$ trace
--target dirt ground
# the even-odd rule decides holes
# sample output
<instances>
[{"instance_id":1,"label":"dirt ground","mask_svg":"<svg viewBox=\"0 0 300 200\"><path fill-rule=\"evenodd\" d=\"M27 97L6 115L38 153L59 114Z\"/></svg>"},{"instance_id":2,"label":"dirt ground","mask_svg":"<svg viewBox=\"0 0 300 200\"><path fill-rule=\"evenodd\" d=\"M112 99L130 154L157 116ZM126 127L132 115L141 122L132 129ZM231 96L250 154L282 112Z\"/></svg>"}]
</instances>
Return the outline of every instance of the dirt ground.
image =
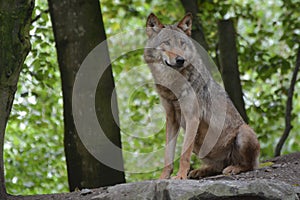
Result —
<instances>
[{"instance_id":1,"label":"dirt ground","mask_svg":"<svg viewBox=\"0 0 300 200\"><path fill-rule=\"evenodd\" d=\"M248 172L237 175L233 175L227 176L221 175L205 178L200 180L201 182L207 180L240 180L269 179L283 181L295 187L300 192L300 152L297 152L268 160L262 163L260 168L253 171ZM90 193L99 194L104 192L107 190L104 188L97 188L99 189L88 190L63 194L36 195L32 196L11 196L7 199L12 200L58 200L85 200L92 199Z\"/></svg>"},{"instance_id":2,"label":"dirt ground","mask_svg":"<svg viewBox=\"0 0 300 200\"><path fill-rule=\"evenodd\" d=\"M256 170L243 173L236 175L227 176L221 175L210 177L203 179L202 180L202 181L209 180L225 179L230 180L241 180L246 179L250 180L259 178L264 179L270 179L283 181L287 183L296 187L300 187L300 152L295 152L297 153L294 153L275 158L262 162L260 168Z\"/></svg>"}]
</instances>

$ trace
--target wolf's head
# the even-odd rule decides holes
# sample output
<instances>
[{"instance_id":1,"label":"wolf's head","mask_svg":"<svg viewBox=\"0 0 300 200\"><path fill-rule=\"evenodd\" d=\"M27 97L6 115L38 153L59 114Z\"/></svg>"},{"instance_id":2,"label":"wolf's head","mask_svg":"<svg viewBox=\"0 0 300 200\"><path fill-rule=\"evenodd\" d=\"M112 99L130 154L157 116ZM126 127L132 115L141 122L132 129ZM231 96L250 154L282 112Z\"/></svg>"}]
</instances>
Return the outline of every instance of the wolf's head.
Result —
<instances>
[{"instance_id":1,"label":"wolf's head","mask_svg":"<svg viewBox=\"0 0 300 200\"><path fill-rule=\"evenodd\" d=\"M193 50L193 46L192 41L190 38L191 34L192 22L192 14L190 13L186 14L183 19L176 23L172 25L166 25L162 24L156 16L152 12L148 17L146 24L146 32L148 36L148 41L147 46L144 53L146 62L149 63L156 63L165 65L174 69L180 70L187 66L191 62Z\"/></svg>"}]
</instances>

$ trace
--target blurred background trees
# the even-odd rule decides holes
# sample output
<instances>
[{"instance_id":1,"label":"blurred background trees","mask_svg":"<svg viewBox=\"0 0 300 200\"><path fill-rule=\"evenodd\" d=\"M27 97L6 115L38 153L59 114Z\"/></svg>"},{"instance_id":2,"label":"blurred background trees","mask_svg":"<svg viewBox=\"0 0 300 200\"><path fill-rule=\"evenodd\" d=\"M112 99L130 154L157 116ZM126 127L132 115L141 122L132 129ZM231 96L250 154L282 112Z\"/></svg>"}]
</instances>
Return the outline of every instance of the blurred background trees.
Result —
<instances>
[{"instance_id":1,"label":"blurred background trees","mask_svg":"<svg viewBox=\"0 0 300 200\"><path fill-rule=\"evenodd\" d=\"M202 44L216 64L220 68L229 50L221 46L221 41L220 28L223 21L231 21L231 36L235 39L236 56L235 71L238 69L243 98L239 100L244 102L244 107L249 123L258 135L261 146L261 160L274 156L275 147L284 131L285 127L285 112L288 92L290 87L300 41L300 14L298 10L300 4L300 0L274 0L258 2L254 0L230 0L226 1L210 0L198 0L193 2L194 23L193 31L197 32L197 39ZM12 110L6 130L4 145L4 155L6 175L6 186L9 193L16 194L26 194L64 192L68 191L67 171L63 144L64 136L63 102L59 68L56 55L55 43L47 2L42 0L37 0L30 32L31 37L32 49L27 58L21 74ZM164 147L164 114L157 95L154 89L151 75L143 60L141 48L119 57L111 63L117 91L122 144L125 166L126 182L158 178L163 157L158 157L141 165L138 155L155 151ZM150 12L155 13L163 23L173 23L182 17L189 7L178 0L174 1L148 0L115 1L101 0L101 9L106 35L110 38L121 32L144 28L146 18ZM293 108L290 120L292 127L289 136L282 149L284 154L300 150L300 112L299 95L300 83L296 80L293 98ZM112 55L119 50L118 42L109 39L109 51ZM140 170L145 173L134 173L137 166L143 167L151 164L152 170ZM129 41L143 36L135 35L122 40ZM193 160L197 166L196 159Z\"/></svg>"}]
</instances>

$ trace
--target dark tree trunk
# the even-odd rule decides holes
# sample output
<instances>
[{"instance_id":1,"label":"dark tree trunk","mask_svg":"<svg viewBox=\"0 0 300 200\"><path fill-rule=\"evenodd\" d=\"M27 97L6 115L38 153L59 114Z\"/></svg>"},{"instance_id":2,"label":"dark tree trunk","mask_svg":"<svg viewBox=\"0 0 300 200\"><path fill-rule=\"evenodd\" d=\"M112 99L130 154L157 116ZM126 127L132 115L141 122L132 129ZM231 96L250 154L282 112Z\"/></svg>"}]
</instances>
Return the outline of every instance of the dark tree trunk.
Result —
<instances>
[{"instance_id":1,"label":"dark tree trunk","mask_svg":"<svg viewBox=\"0 0 300 200\"><path fill-rule=\"evenodd\" d=\"M106 39L99 2L98 0L49 0L50 15L52 21L58 56L58 60L61 73L63 94L64 108L65 137L64 141L70 190L73 191L77 188L93 188L125 182L124 173L108 167L99 161L89 153L82 143L75 127L72 110L72 92L76 74L82 62L91 50ZM111 68L110 66L105 75L105 82L102 88L98 87L97 92L102 97L96 101L97 114L100 115L111 109L111 101L107 101L108 97L110 100L114 85ZM109 115L104 126L110 127L108 135L113 143L121 147L120 132L119 128ZM105 55L108 55L108 50L106 49ZM110 151L104 153L110 154Z\"/></svg>"},{"instance_id":2,"label":"dark tree trunk","mask_svg":"<svg viewBox=\"0 0 300 200\"><path fill-rule=\"evenodd\" d=\"M240 79L240 75L238 67L238 58L236 46L236 36L234 26L232 20L220 20L218 24L218 28L219 44L218 48L219 50L219 56L220 70L222 78L224 83L225 89L237 109L245 121L248 122L247 113L246 115L245 107Z\"/></svg>"},{"instance_id":3,"label":"dark tree trunk","mask_svg":"<svg viewBox=\"0 0 300 200\"><path fill-rule=\"evenodd\" d=\"M208 45L205 39L205 37L202 26L201 21L198 16L199 11L198 9L197 0L181 0L181 2L186 12L188 12L192 13L193 17L193 21L192 38L195 40L206 50L208 50Z\"/></svg>"},{"instance_id":4,"label":"dark tree trunk","mask_svg":"<svg viewBox=\"0 0 300 200\"><path fill-rule=\"evenodd\" d=\"M31 47L29 37L29 32L32 12L34 5L34 1L32 0L27 1L17 0L13 0L9 1L0 1L0 45L1 49L0 58L0 199L6 199L6 194L4 170L3 154L4 136L7 123L13 102L15 93L17 89L17 84L24 61Z\"/></svg>"}]
</instances>

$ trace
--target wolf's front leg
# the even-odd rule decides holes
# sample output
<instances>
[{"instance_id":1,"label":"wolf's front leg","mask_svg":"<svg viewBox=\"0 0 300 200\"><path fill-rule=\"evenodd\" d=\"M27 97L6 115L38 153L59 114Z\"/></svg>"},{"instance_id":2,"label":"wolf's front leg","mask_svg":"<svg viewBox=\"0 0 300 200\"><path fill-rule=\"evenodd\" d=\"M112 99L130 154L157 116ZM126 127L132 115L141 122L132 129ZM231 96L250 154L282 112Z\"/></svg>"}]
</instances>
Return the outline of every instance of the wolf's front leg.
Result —
<instances>
[{"instance_id":1,"label":"wolf's front leg","mask_svg":"<svg viewBox=\"0 0 300 200\"><path fill-rule=\"evenodd\" d=\"M176 144L179 128L180 127L179 123L176 119L176 113L171 105L166 105L166 102L163 104L166 111L166 145L164 159L164 166L160 179L169 179L173 171L173 164L175 152Z\"/></svg>"},{"instance_id":2,"label":"wolf's front leg","mask_svg":"<svg viewBox=\"0 0 300 200\"><path fill-rule=\"evenodd\" d=\"M187 175L190 168L190 160L194 145L194 143L198 128L199 124L199 118L197 117L193 117L193 118L186 121L186 130L184 138L184 141L181 154L180 161L180 165L179 170L177 174L178 175L173 178L175 179L187 179Z\"/></svg>"}]
</instances>

